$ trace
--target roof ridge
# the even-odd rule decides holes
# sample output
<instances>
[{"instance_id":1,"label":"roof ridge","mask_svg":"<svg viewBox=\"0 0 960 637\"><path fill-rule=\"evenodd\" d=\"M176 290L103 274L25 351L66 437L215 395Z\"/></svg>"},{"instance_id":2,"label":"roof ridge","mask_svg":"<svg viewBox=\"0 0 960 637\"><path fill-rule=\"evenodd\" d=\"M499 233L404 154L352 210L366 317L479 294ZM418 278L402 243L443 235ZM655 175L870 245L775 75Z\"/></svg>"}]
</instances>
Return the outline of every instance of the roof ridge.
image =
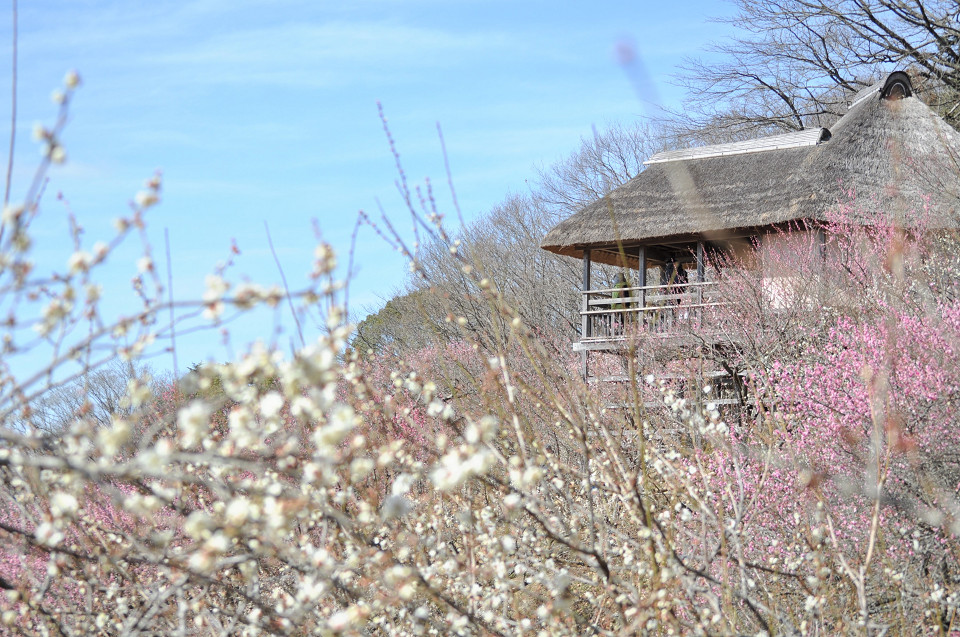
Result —
<instances>
[{"instance_id":1,"label":"roof ridge","mask_svg":"<svg viewBox=\"0 0 960 637\"><path fill-rule=\"evenodd\" d=\"M853 99L849 102L848 111L861 102L875 94L879 94L880 90L882 89L887 78L883 79L861 90L854 95Z\"/></svg>"},{"instance_id":2,"label":"roof ridge","mask_svg":"<svg viewBox=\"0 0 960 637\"><path fill-rule=\"evenodd\" d=\"M643 163L647 165L659 163L760 152L807 146L813 146L830 139L831 133L827 128L812 128L793 132L769 136L743 141L697 147L658 153L652 156Z\"/></svg>"}]
</instances>

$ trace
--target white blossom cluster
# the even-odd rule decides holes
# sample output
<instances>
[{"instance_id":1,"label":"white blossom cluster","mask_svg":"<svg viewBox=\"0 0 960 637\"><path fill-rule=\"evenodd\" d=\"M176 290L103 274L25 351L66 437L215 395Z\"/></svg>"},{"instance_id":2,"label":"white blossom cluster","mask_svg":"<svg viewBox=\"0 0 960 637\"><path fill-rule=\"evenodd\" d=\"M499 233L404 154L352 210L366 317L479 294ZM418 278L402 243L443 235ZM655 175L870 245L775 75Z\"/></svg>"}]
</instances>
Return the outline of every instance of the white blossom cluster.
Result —
<instances>
[{"instance_id":1,"label":"white blossom cluster","mask_svg":"<svg viewBox=\"0 0 960 637\"><path fill-rule=\"evenodd\" d=\"M0 302L12 317L0 330L5 355L41 341L55 352L48 370L34 378L18 379L0 362L0 622L6 635L533 635L946 633L959 616L960 588L929 559L957 549L954 537L940 532L952 512L934 496L913 519L890 506L862 519L847 515L882 500L851 484L843 501L829 501L817 485L830 478L792 460L780 434L794 423L773 410L758 413L748 435L712 404L652 376L622 392L588 385L537 344L486 277L475 281L509 333L508 343L492 352L467 336L447 351L428 351L419 362L361 356L347 347L351 335L333 248L321 242L308 267L309 288L298 291L231 280L226 265L206 278L202 299L176 304L184 319L219 325L229 313L290 303L316 326L315 333L290 355L259 343L232 362L202 365L164 387L135 376L106 413L96 411L89 386L59 428L47 425L42 402L78 364L85 380L113 357L134 363L170 337L180 319L165 323L171 305L147 245L131 284L142 307L112 322L101 315L98 269L112 251L132 234L143 234L146 212L160 202L159 174L134 196L132 215L117 220L115 238L85 248L79 224L70 229L76 247L57 276L35 279L29 225L39 206L35 196L5 208L0 243ZM39 132L49 161L63 161L59 125ZM796 486L789 502L772 501L768 487L773 477ZM57 103L65 105L80 80L69 75ZM449 242L451 258L463 258L457 242ZM479 276L468 262L461 264L465 277Z\"/></svg>"}]
</instances>

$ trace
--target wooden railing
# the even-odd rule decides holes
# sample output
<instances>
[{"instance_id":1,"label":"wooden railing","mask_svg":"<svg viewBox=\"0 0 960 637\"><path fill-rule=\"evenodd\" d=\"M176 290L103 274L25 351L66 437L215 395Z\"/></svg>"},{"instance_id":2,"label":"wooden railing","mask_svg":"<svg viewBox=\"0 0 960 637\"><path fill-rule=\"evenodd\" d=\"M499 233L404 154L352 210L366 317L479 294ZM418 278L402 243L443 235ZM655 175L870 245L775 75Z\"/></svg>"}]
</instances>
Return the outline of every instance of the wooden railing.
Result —
<instances>
[{"instance_id":1,"label":"wooden railing","mask_svg":"<svg viewBox=\"0 0 960 637\"><path fill-rule=\"evenodd\" d=\"M710 310L724 304L716 296L716 284L711 282L617 288L589 290L582 292L581 311L581 342L618 340L635 330L642 330L648 333L668 334L702 327L710 318Z\"/></svg>"}]
</instances>

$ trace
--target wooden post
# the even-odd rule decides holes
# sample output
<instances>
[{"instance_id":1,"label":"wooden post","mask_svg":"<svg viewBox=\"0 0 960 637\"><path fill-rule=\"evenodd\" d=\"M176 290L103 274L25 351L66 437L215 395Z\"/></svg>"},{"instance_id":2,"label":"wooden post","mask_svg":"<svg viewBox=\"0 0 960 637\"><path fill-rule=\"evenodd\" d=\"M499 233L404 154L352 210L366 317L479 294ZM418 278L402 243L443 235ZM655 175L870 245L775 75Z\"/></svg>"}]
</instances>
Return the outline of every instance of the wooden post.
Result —
<instances>
[{"instance_id":1,"label":"wooden post","mask_svg":"<svg viewBox=\"0 0 960 637\"><path fill-rule=\"evenodd\" d=\"M646 287L647 283L646 274L647 264L646 251L645 246L640 246L638 249L638 266L639 272L638 279L638 287ZM645 307L645 290L641 290L641 302L640 307Z\"/></svg>"},{"instance_id":2,"label":"wooden post","mask_svg":"<svg viewBox=\"0 0 960 637\"><path fill-rule=\"evenodd\" d=\"M705 261L704 244L702 240L698 240L696 248L697 281L698 285L697 303L702 305L703 299L703 284L705 280Z\"/></svg>"},{"instance_id":3,"label":"wooden post","mask_svg":"<svg viewBox=\"0 0 960 637\"><path fill-rule=\"evenodd\" d=\"M590 249L584 249L583 254L582 289L581 311L585 312L589 310L589 297L588 293L591 285L591 253ZM591 336L591 322L589 314L583 314L581 318L581 345L584 345L583 341ZM582 377L586 382L589 372L589 364L588 357L590 352L586 349L581 349L581 357Z\"/></svg>"},{"instance_id":4,"label":"wooden post","mask_svg":"<svg viewBox=\"0 0 960 637\"><path fill-rule=\"evenodd\" d=\"M691 323L695 314L696 315L698 329L703 330L703 325L705 313L702 306L703 302L703 284L705 280L705 260L704 243L702 239L698 239L696 247L697 289L697 305L696 312L689 312ZM694 395L700 397L702 402L702 393L705 382L703 371L704 348L701 346L697 348L699 351L699 381L694 391Z\"/></svg>"},{"instance_id":5,"label":"wooden post","mask_svg":"<svg viewBox=\"0 0 960 637\"><path fill-rule=\"evenodd\" d=\"M698 240L696 248L696 256L697 278L697 283L703 283L705 279L705 257L704 244L702 240Z\"/></svg>"}]
</instances>

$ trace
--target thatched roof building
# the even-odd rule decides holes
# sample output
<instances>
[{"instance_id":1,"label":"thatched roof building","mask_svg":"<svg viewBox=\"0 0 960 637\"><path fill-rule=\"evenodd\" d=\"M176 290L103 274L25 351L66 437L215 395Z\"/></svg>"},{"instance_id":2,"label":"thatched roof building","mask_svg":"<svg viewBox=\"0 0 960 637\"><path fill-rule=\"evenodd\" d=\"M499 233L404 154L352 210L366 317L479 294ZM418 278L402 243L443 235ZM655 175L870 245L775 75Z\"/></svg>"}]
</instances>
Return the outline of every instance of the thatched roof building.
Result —
<instances>
[{"instance_id":1,"label":"thatched roof building","mask_svg":"<svg viewBox=\"0 0 960 637\"><path fill-rule=\"evenodd\" d=\"M854 200L860 209L881 209L909 223L912 214L924 214L937 225L954 226L960 217L960 135L913 95L908 75L898 72L856 96L847 113L829 129L814 129L750 141L661 153L650 158L639 176L554 227L542 241L542 248L557 253L615 265L622 263L618 246L650 248L638 251L648 256L670 246L756 235L769 228L803 220L825 220L831 207Z\"/></svg>"}]
</instances>

